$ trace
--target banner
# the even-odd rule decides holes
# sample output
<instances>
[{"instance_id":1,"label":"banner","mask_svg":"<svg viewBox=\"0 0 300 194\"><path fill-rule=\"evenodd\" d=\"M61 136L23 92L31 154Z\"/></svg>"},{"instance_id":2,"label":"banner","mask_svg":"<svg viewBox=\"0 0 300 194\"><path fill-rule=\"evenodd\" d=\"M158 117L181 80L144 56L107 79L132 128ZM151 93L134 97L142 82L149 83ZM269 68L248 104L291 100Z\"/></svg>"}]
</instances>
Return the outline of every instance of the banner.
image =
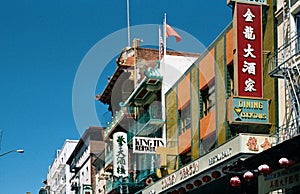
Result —
<instances>
[{"instance_id":1,"label":"banner","mask_svg":"<svg viewBox=\"0 0 300 194\"><path fill-rule=\"evenodd\" d=\"M117 177L127 177L128 175L128 153L127 138L127 134L123 132L117 132L113 134L113 175Z\"/></svg>"}]
</instances>

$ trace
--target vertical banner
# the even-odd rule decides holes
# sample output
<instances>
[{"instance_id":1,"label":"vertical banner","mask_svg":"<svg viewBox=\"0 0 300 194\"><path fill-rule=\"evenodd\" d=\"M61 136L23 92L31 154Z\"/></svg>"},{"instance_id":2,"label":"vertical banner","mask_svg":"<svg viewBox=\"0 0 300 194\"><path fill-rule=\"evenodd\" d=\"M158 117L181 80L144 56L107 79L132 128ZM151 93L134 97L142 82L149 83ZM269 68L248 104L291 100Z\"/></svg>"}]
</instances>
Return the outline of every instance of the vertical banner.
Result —
<instances>
[{"instance_id":1,"label":"vertical banner","mask_svg":"<svg viewBox=\"0 0 300 194\"><path fill-rule=\"evenodd\" d=\"M117 132L113 134L113 175L117 177L127 177L128 175L128 155L127 138L127 134L123 132Z\"/></svg>"},{"instance_id":2,"label":"vertical banner","mask_svg":"<svg viewBox=\"0 0 300 194\"><path fill-rule=\"evenodd\" d=\"M238 96L250 97L254 97L263 98L263 82L262 78L263 74L262 69L262 5L247 4L241 3L236 3L235 11L234 16L235 40L235 46L236 50L235 57L235 88Z\"/></svg>"}]
</instances>

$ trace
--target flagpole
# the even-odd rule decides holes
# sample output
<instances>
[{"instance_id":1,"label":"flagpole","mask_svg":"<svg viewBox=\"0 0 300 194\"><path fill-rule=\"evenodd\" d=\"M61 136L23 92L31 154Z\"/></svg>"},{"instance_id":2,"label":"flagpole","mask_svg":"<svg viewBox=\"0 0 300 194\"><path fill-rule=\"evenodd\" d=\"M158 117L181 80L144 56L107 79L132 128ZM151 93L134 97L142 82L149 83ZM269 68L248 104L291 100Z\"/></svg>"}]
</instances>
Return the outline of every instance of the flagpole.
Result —
<instances>
[{"instance_id":1,"label":"flagpole","mask_svg":"<svg viewBox=\"0 0 300 194\"><path fill-rule=\"evenodd\" d=\"M159 25L158 30L158 38L159 36L158 41L158 48L159 58L159 62L161 59L161 54L162 56L161 51L161 29Z\"/></svg>"},{"instance_id":2,"label":"flagpole","mask_svg":"<svg viewBox=\"0 0 300 194\"><path fill-rule=\"evenodd\" d=\"M129 0L127 0L127 23L128 27L127 25L128 40L128 45L130 48L130 15L129 10L130 12L129 7Z\"/></svg>"},{"instance_id":3,"label":"flagpole","mask_svg":"<svg viewBox=\"0 0 300 194\"><path fill-rule=\"evenodd\" d=\"M167 49L166 40L166 13L164 13L164 22L163 26L164 30L164 58L166 55L166 47Z\"/></svg>"},{"instance_id":4,"label":"flagpole","mask_svg":"<svg viewBox=\"0 0 300 194\"><path fill-rule=\"evenodd\" d=\"M166 40L166 13L164 13L163 28L163 59L162 59L160 67L162 72L163 78L164 79L165 79L166 73L165 74L166 58L166 47L167 49ZM162 111L164 114L162 114L163 121L164 119L165 121L165 98L163 97L165 94L165 84L162 84L162 89L161 93L162 97L161 96L162 102L161 100L162 106ZM162 138L166 140L166 127L167 126L163 125Z\"/></svg>"}]
</instances>

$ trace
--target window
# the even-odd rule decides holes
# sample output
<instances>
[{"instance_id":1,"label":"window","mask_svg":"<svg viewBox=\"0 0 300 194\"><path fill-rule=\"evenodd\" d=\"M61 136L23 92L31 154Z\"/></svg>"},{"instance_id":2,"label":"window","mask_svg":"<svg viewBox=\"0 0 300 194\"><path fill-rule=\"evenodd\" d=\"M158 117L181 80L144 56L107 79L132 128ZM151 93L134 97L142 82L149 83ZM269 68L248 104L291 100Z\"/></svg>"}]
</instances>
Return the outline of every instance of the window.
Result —
<instances>
[{"instance_id":1,"label":"window","mask_svg":"<svg viewBox=\"0 0 300 194\"><path fill-rule=\"evenodd\" d=\"M188 152L183 154L180 154L179 156L181 161L181 165L185 165L192 161L192 159L191 154L192 156L191 151Z\"/></svg>"},{"instance_id":2,"label":"window","mask_svg":"<svg viewBox=\"0 0 300 194\"><path fill-rule=\"evenodd\" d=\"M191 128L191 118L190 103L188 103L182 110L178 110L179 112L180 125L180 129L179 134L181 134L190 128Z\"/></svg>"},{"instance_id":3,"label":"window","mask_svg":"<svg viewBox=\"0 0 300 194\"><path fill-rule=\"evenodd\" d=\"M169 170L174 170L178 168L176 166L177 162L177 156L171 155L167 155L167 166Z\"/></svg>"},{"instance_id":4,"label":"window","mask_svg":"<svg viewBox=\"0 0 300 194\"><path fill-rule=\"evenodd\" d=\"M201 142L200 141L201 146L200 147L200 153L203 154L207 153L216 147L216 139L217 141L216 133L211 133L213 134L210 134L204 138L200 140Z\"/></svg>"},{"instance_id":5,"label":"window","mask_svg":"<svg viewBox=\"0 0 300 194\"><path fill-rule=\"evenodd\" d=\"M233 65L232 63L228 65L227 66L227 97L230 97L234 95L234 74Z\"/></svg>"},{"instance_id":6,"label":"window","mask_svg":"<svg viewBox=\"0 0 300 194\"><path fill-rule=\"evenodd\" d=\"M215 87L214 83L209 85L202 90L200 90L201 95L202 99L202 115L204 116L208 115L208 113L212 111L215 105Z\"/></svg>"}]
</instances>

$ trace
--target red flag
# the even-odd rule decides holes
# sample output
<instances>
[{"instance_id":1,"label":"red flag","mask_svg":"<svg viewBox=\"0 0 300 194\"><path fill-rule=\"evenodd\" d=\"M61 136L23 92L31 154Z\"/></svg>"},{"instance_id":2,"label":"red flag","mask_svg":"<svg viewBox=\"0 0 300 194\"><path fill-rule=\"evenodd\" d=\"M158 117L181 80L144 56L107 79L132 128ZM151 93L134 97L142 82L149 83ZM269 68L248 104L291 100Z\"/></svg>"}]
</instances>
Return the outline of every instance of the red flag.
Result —
<instances>
[{"instance_id":1,"label":"red flag","mask_svg":"<svg viewBox=\"0 0 300 194\"><path fill-rule=\"evenodd\" d=\"M182 38L181 37L172 27L167 24L166 25L166 36L167 38L171 36L175 36L176 40L176 42L182 41L181 40Z\"/></svg>"}]
</instances>

